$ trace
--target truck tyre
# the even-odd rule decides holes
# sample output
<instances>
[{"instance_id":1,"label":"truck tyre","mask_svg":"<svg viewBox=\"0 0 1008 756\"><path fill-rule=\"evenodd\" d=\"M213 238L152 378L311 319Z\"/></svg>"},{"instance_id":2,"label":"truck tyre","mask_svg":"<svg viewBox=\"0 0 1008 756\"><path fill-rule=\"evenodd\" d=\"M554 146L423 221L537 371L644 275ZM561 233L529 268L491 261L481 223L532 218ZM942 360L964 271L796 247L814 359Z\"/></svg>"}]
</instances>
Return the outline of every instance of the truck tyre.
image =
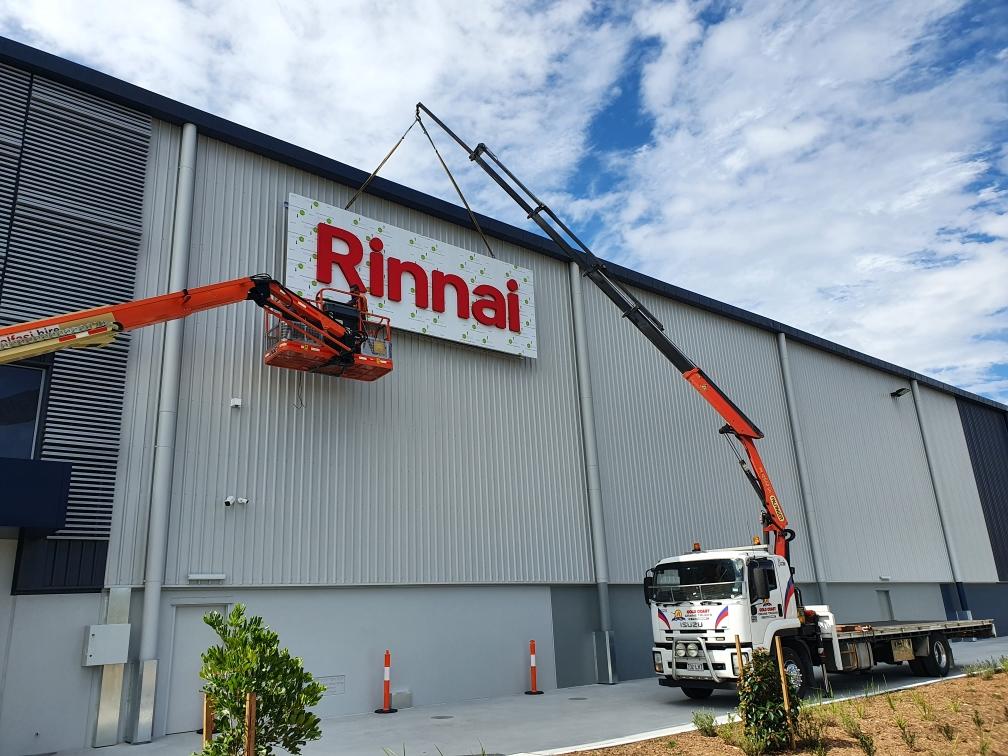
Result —
<instances>
[{"instance_id":1,"label":"truck tyre","mask_svg":"<svg viewBox=\"0 0 1008 756\"><path fill-rule=\"evenodd\" d=\"M713 688L701 688L697 687L683 686L681 689L686 696L692 699L697 699L697 700L709 698L713 692Z\"/></svg>"},{"instance_id":2,"label":"truck tyre","mask_svg":"<svg viewBox=\"0 0 1008 756\"><path fill-rule=\"evenodd\" d=\"M813 679L813 674L807 651L801 648L797 648L791 645L782 645L782 655L785 672L795 682L799 697L803 698L808 695Z\"/></svg>"},{"instance_id":3,"label":"truck tyre","mask_svg":"<svg viewBox=\"0 0 1008 756\"><path fill-rule=\"evenodd\" d=\"M933 633L930 637L930 653L922 659L924 670L927 676L936 677L946 677L953 663L953 656L951 648L945 636L940 633Z\"/></svg>"}]
</instances>

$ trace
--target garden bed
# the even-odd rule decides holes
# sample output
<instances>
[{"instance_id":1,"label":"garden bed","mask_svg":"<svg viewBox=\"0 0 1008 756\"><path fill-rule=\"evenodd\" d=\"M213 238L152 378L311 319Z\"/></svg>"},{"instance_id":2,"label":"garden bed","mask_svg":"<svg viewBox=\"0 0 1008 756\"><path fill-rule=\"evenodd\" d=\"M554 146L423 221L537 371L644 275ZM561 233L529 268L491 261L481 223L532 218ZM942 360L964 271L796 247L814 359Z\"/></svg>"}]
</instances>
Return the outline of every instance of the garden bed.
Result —
<instances>
[{"instance_id":1,"label":"garden bed","mask_svg":"<svg viewBox=\"0 0 1008 756\"><path fill-rule=\"evenodd\" d=\"M813 720L812 730L820 736L787 753L816 755L826 753L842 756L887 756L891 754L985 754L991 756L1008 756L1008 659L969 669L969 676L887 693L868 694L847 700L803 707L802 721L807 726ZM591 756L669 756L675 754L702 756L736 756L746 752L741 746L741 724L720 725L713 734L705 735L695 731L673 736L590 751Z\"/></svg>"}]
</instances>

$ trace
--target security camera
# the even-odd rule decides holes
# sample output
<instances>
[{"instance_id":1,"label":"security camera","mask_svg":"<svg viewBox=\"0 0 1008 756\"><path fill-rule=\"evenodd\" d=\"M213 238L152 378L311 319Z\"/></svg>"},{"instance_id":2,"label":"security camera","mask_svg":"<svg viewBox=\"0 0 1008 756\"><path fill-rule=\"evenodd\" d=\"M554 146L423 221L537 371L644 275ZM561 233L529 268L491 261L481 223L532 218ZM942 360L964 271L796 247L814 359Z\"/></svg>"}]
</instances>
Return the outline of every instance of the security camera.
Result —
<instances>
[{"instance_id":1,"label":"security camera","mask_svg":"<svg viewBox=\"0 0 1008 756\"><path fill-rule=\"evenodd\" d=\"M235 496L229 494L224 500L224 504L227 508L231 506L238 502Z\"/></svg>"},{"instance_id":2,"label":"security camera","mask_svg":"<svg viewBox=\"0 0 1008 756\"><path fill-rule=\"evenodd\" d=\"M239 497L237 500L237 504L240 505L245 505L249 503L249 498Z\"/></svg>"}]
</instances>

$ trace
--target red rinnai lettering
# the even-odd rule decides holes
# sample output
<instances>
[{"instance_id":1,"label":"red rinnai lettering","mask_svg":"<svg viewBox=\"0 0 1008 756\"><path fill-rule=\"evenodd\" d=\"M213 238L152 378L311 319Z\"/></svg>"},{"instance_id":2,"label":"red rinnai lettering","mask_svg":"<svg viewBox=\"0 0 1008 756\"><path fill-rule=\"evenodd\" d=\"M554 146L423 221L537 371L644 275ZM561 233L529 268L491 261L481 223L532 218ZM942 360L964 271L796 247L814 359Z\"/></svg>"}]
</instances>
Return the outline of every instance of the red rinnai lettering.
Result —
<instances>
[{"instance_id":1,"label":"red rinnai lettering","mask_svg":"<svg viewBox=\"0 0 1008 756\"><path fill-rule=\"evenodd\" d=\"M451 285L455 294L457 316L461 319L469 319L470 315L469 306L469 293L467 284L461 277L453 274L446 274L438 270L434 270L431 275L432 291L432 309L436 312L442 313L446 311L445 292L447 287Z\"/></svg>"},{"instance_id":2,"label":"red rinnai lettering","mask_svg":"<svg viewBox=\"0 0 1008 756\"><path fill-rule=\"evenodd\" d=\"M334 264L338 266L349 287L355 285L364 290L364 285L355 267L362 261L363 249L360 239L354 234L341 228L321 223L317 227L317 262L316 279L321 283L332 284L332 268ZM338 253L333 250L334 239L338 239L347 245L347 251Z\"/></svg>"},{"instance_id":3,"label":"red rinnai lettering","mask_svg":"<svg viewBox=\"0 0 1008 756\"><path fill-rule=\"evenodd\" d=\"M373 296L380 297L384 297L384 259L382 254L383 244L379 237L374 237L369 241L369 245L372 250L369 255L370 287L370 292Z\"/></svg>"},{"instance_id":4,"label":"red rinnai lettering","mask_svg":"<svg viewBox=\"0 0 1008 756\"><path fill-rule=\"evenodd\" d=\"M507 287L509 292L506 297L507 301L507 316L508 328L515 333L521 333L521 321L519 303L519 299L517 292L519 285L517 281L509 278L507 282Z\"/></svg>"},{"instance_id":5,"label":"red rinnai lettering","mask_svg":"<svg viewBox=\"0 0 1008 756\"><path fill-rule=\"evenodd\" d=\"M402 273L409 273L413 278L414 283L416 308L427 309L429 305L428 296L429 291L427 273L419 264L409 261L403 261L393 257L389 257L387 262L388 268L388 298L393 301L402 301Z\"/></svg>"},{"instance_id":6,"label":"red rinnai lettering","mask_svg":"<svg viewBox=\"0 0 1008 756\"><path fill-rule=\"evenodd\" d=\"M506 318L506 307L504 295L497 288L484 284L475 287L472 293L479 298L472 303L472 315L482 325L493 326L503 330L507 325Z\"/></svg>"}]
</instances>

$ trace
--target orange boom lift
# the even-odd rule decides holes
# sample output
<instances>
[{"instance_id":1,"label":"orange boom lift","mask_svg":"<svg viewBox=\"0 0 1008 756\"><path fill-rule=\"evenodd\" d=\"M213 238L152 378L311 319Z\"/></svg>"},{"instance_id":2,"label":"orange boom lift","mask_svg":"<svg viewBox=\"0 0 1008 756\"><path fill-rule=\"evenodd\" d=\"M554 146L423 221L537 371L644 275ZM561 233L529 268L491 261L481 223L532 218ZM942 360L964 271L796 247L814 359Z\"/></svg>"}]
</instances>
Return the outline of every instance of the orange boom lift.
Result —
<instances>
[{"instance_id":1,"label":"orange boom lift","mask_svg":"<svg viewBox=\"0 0 1008 756\"><path fill-rule=\"evenodd\" d=\"M324 298L321 291L313 303L297 295L269 276L261 274L114 305L109 305L0 328L0 365L68 348L108 345L119 333L189 316L197 312L249 300L263 308L266 320L266 351L263 362L271 366L337 376L362 381L374 381L392 370L389 318L368 313L363 294L327 289L349 296L345 303Z\"/></svg>"}]
</instances>

